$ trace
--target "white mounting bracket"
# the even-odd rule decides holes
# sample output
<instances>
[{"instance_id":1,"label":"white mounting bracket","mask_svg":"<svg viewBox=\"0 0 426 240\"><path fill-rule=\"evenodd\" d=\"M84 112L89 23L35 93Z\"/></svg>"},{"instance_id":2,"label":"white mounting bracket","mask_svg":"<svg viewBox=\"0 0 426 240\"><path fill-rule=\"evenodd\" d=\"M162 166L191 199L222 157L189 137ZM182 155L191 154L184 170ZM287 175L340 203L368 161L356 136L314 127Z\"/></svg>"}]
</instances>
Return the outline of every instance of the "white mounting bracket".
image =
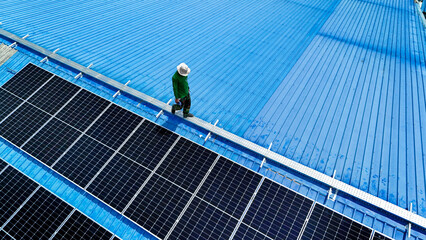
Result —
<instances>
[{"instance_id":1,"label":"white mounting bracket","mask_svg":"<svg viewBox=\"0 0 426 240\"><path fill-rule=\"evenodd\" d=\"M411 222L409 222L406 227L407 227L407 239L410 239L411 235L411 229L412 225ZM411 213L412 211L412 203L410 203L409 210Z\"/></svg>"},{"instance_id":2,"label":"white mounting bracket","mask_svg":"<svg viewBox=\"0 0 426 240\"><path fill-rule=\"evenodd\" d=\"M333 194L333 189L334 188L330 187L328 192L327 199L334 201L336 200L337 194L338 193L338 189L337 188ZM332 178L334 179L336 174L336 170L334 170Z\"/></svg>"},{"instance_id":3,"label":"white mounting bracket","mask_svg":"<svg viewBox=\"0 0 426 240\"><path fill-rule=\"evenodd\" d=\"M219 120L218 118L212 127L207 135L204 140L204 144L211 136L211 131L214 130L212 129L216 127L219 121Z\"/></svg>"},{"instance_id":4,"label":"white mounting bracket","mask_svg":"<svg viewBox=\"0 0 426 240\"><path fill-rule=\"evenodd\" d=\"M14 42L8 46L11 48L13 48L17 46L17 42ZM23 37L21 38L24 39L24 40L31 35L27 34Z\"/></svg>"},{"instance_id":5,"label":"white mounting bracket","mask_svg":"<svg viewBox=\"0 0 426 240\"><path fill-rule=\"evenodd\" d=\"M164 112L163 108L156 116L157 120ZM168 106L172 100L171 98L167 103Z\"/></svg>"},{"instance_id":6,"label":"white mounting bracket","mask_svg":"<svg viewBox=\"0 0 426 240\"><path fill-rule=\"evenodd\" d=\"M42 63L48 61L48 56L47 56L40 61ZM61 49L57 48L58 49L54 50L52 54L55 54Z\"/></svg>"},{"instance_id":7,"label":"white mounting bracket","mask_svg":"<svg viewBox=\"0 0 426 240\"><path fill-rule=\"evenodd\" d=\"M75 76L74 79L78 79L82 77L83 75L83 73L81 72ZM93 63L91 63L88 67L87 65L87 69L90 69L93 65Z\"/></svg>"},{"instance_id":8,"label":"white mounting bracket","mask_svg":"<svg viewBox=\"0 0 426 240\"><path fill-rule=\"evenodd\" d=\"M121 94L121 89L117 91L113 96L113 98L114 98ZM130 80L128 80L124 86L127 86L130 82Z\"/></svg>"},{"instance_id":9,"label":"white mounting bracket","mask_svg":"<svg viewBox=\"0 0 426 240\"><path fill-rule=\"evenodd\" d=\"M266 157L264 157L262 161L259 169L261 169L266 161ZM268 148L268 152L269 152L272 146L272 142L271 142Z\"/></svg>"}]
</instances>

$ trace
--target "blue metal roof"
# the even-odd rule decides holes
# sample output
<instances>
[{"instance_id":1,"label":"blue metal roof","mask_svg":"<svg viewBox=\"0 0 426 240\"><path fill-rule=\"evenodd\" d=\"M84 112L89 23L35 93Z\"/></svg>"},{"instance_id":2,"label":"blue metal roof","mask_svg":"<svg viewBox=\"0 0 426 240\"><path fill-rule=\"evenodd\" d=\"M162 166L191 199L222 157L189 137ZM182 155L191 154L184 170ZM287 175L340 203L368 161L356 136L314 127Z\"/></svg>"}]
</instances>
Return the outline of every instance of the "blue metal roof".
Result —
<instances>
[{"instance_id":1,"label":"blue metal roof","mask_svg":"<svg viewBox=\"0 0 426 240\"><path fill-rule=\"evenodd\" d=\"M86 214L116 234L124 239L156 239L145 231L118 214L101 202L75 186L67 180L43 166L37 161L9 144L4 140L0 140L0 157L4 159ZM406 226L407 222L395 216L387 214L366 203L340 192L337 196L336 201L327 200L328 186L314 179L307 178L298 173L272 162L267 163L260 169L260 173L302 194L366 225L397 239L404 239L407 233ZM20 69L30 61L43 67L54 73L119 104L133 111L198 143L203 144L206 131L167 113L156 120L159 109L144 103L138 105L139 100L130 99L122 95L113 99L114 90L102 86L89 79L84 77L76 81L73 77L77 73L51 62L42 64L38 62L42 57L19 47L19 52L13 56L10 60L0 67L0 84L2 84L13 76L13 73ZM203 145L255 171L259 171L261 156L242 148L235 144L215 136L210 140ZM412 239L426 239L426 233L413 224ZM5 40L7 44L12 43Z\"/></svg>"},{"instance_id":2,"label":"blue metal roof","mask_svg":"<svg viewBox=\"0 0 426 240\"><path fill-rule=\"evenodd\" d=\"M412 1L349 1L249 1L185 1L181 2L135 1L75 1L47 3L41 0L26 2L10 0L3 4L0 13L3 28L21 36L30 33L29 40L51 50L61 47L60 54L84 65L94 62L94 70L123 83L131 80L130 86L165 102L172 97L170 78L177 64L184 60L193 70L189 78L193 101L193 113L209 122L218 119L221 127L266 147L273 141L272 150L329 175L336 169L338 179L405 208L412 202L414 211L426 217L425 144L423 140L426 111L425 88L426 72L426 34L425 29Z\"/></svg>"}]
</instances>

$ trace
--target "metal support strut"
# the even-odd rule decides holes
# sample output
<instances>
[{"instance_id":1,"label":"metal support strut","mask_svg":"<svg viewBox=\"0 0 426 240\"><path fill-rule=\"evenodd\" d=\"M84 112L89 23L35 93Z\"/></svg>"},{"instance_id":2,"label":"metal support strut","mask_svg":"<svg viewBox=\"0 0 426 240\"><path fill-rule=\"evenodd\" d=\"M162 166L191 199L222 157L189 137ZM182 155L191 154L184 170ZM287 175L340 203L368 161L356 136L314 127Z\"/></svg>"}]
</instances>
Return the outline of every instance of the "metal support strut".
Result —
<instances>
[{"instance_id":1,"label":"metal support strut","mask_svg":"<svg viewBox=\"0 0 426 240\"><path fill-rule=\"evenodd\" d=\"M78 79L82 77L83 75L83 73L81 72L75 76L74 79ZM93 65L93 63L91 63L88 67L87 65L87 69L90 69Z\"/></svg>"},{"instance_id":2,"label":"metal support strut","mask_svg":"<svg viewBox=\"0 0 426 240\"><path fill-rule=\"evenodd\" d=\"M333 194L333 189L334 188L330 187L328 192L327 199L334 201L336 200L337 194L338 193L338 189L337 188ZM336 174L336 170L334 170L332 178L334 179Z\"/></svg>"},{"instance_id":3,"label":"metal support strut","mask_svg":"<svg viewBox=\"0 0 426 240\"><path fill-rule=\"evenodd\" d=\"M207 135L204 140L204 144L211 136L211 131L214 130L212 129L216 127L219 121L219 120L218 118Z\"/></svg>"},{"instance_id":4,"label":"metal support strut","mask_svg":"<svg viewBox=\"0 0 426 240\"><path fill-rule=\"evenodd\" d=\"M411 226L412 228L411 224L412 225L410 221L407 226L407 239L410 239L411 235ZM411 213L412 211L412 203L410 203L409 210Z\"/></svg>"},{"instance_id":5,"label":"metal support strut","mask_svg":"<svg viewBox=\"0 0 426 240\"><path fill-rule=\"evenodd\" d=\"M113 96L113 98L114 98L121 94L121 89L117 91ZM130 79L129 82L128 80L124 86L126 86L130 83Z\"/></svg>"},{"instance_id":6,"label":"metal support strut","mask_svg":"<svg viewBox=\"0 0 426 240\"><path fill-rule=\"evenodd\" d=\"M156 116L157 120L164 112L163 108ZM171 98L167 103L168 106L172 100Z\"/></svg>"},{"instance_id":7,"label":"metal support strut","mask_svg":"<svg viewBox=\"0 0 426 240\"><path fill-rule=\"evenodd\" d=\"M17 46L17 42L14 42L8 46L11 48L13 48ZM24 39L24 40L31 35L27 34L23 37L21 38Z\"/></svg>"},{"instance_id":8,"label":"metal support strut","mask_svg":"<svg viewBox=\"0 0 426 240\"><path fill-rule=\"evenodd\" d=\"M261 169L266 161L266 157L264 157L259 168L259 171ZM272 142L271 142L268 148L268 152L269 152L272 146Z\"/></svg>"},{"instance_id":9,"label":"metal support strut","mask_svg":"<svg viewBox=\"0 0 426 240\"><path fill-rule=\"evenodd\" d=\"M42 63L48 61L48 58L50 55L45 57L40 61ZM52 54L51 55L58 53L57 52L61 49L57 48L58 49L54 50Z\"/></svg>"}]
</instances>

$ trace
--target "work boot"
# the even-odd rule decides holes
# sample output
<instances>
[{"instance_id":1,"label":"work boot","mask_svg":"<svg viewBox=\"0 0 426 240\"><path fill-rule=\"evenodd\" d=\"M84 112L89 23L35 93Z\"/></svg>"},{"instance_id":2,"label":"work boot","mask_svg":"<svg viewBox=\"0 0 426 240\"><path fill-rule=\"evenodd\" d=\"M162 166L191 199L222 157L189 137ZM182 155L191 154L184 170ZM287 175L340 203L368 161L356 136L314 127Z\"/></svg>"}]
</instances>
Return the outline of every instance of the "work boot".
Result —
<instances>
[{"instance_id":1,"label":"work boot","mask_svg":"<svg viewBox=\"0 0 426 240\"><path fill-rule=\"evenodd\" d=\"M175 110L175 105L172 105L171 113L174 114L175 114L176 108Z\"/></svg>"},{"instance_id":2,"label":"work boot","mask_svg":"<svg viewBox=\"0 0 426 240\"><path fill-rule=\"evenodd\" d=\"M195 116L191 113L186 113L182 115L184 116L184 118L190 117L194 117Z\"/></svg>"}]
</instances>

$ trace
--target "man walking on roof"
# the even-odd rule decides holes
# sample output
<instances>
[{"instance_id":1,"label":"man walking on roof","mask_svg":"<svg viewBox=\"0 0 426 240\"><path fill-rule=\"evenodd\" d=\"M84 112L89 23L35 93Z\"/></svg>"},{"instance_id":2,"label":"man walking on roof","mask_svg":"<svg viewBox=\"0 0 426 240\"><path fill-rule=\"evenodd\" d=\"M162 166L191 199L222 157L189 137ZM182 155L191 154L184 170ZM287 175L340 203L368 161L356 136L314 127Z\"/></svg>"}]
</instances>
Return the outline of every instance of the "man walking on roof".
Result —
<instances>
[{"instance_id":1,"label":"man walking on roof","mask_svg":"<svg viewBox=\"0 0 426 240\"><path fill-rule=\"evenodd\" d=\"M176 110L181 110L183 107L183 114L184 118L191 117L195 116L189 112L191 105L191 101L189 92L189 88L188 84L187 77L190 72L190 68L184 63L181 63L181 64L177 66L177 70L173 76L172 78L174 95L175 97L175 103L172 107L171 111L174 115Z\"/></svg>"}]
</instances>

